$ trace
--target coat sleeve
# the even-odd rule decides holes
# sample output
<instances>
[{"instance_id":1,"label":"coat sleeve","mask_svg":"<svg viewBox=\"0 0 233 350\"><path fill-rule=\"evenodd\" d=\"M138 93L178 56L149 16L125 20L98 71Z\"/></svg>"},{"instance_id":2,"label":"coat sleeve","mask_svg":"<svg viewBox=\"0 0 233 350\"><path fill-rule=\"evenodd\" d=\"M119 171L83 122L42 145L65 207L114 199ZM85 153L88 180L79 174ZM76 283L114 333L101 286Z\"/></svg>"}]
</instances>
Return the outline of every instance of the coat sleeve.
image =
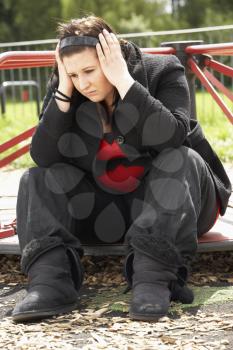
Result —
<instances>
[{"instance_id":1,"label":"coat sleeve","mask_svg":"<svg viewBox=\"0 0 233 350\"><path fill-rule=\"evenodd\" d=\"M48 167L55 163L61 162L65 162L65 157L61 153L58 146L59 140L64 133L69 131L72 125L73 118L74 114L74 109L75 108L71 107L68 112L62 112L58 107L55 99L51 97L51 92L49 91L45 98L39 123L33 135L30 150L30 154L35 163L40 167Z\"/></svg>"},{"instance_id":2,"label":"coat sleeve","mask_svg":"<svg viewBox=\"0 0 233 350\"><path fill-rule=\"evenodd\" d=\"M126 120L130 118L132 124L136 125L137 138L139 147L148 151L153 150L159 152L166 148L172 147L176 148L182 145L189 130L190 99L188 86L184 71L184 68L176 57L171 55L166 58L166 64L161 65L159 72L153 77L153 68L147 73L149 79L151 73L151 80L149 90L137 81L132 86L127 93L123 100L120 101L120 107L123 112L120 116L125 120L119 121L120 124L127 123ZM154 65L159 63L154 59ZM128 108L121 108L127 104Z\"/></svg>"}]
</instances>

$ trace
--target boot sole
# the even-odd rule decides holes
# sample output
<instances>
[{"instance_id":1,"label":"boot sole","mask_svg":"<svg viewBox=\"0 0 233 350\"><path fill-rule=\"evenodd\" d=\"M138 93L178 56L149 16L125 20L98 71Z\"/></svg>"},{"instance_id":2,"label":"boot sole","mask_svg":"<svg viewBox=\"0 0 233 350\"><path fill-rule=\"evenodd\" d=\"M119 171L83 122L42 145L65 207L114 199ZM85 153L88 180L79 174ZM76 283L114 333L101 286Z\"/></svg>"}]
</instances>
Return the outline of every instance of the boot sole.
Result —
<instances>
[{"instance_id":1,"label":"boot sole","mask_svg":"<svg viewBox=\"0 0 233 350\"><path fill-rule=\"evenodd\" d=\"M78 304L76 303L74 304L72 304L65 306L54 308L50 310L49 309L45 310L33 310L25 312L17 313L13 314L12 316L13 320L17 322L22 321L31 321L40 319L48 317L55 316L61 314L70 312L77 308Z\"/></svg>"},{"instance_id":2,"label":"boot sole","mask_svg":"<svg viewBox=\"0 0 233 350\"><path fill-rule=\"evenodd\" d=\"M158 314L154 315L142 314L137 314L130 312L129 313L129 318L133 320L146 321L151 322L149 321L153 322L151 321L157 321L161 318L165 316L167 316L167 314Z\"/></svg>"}]
</instances>

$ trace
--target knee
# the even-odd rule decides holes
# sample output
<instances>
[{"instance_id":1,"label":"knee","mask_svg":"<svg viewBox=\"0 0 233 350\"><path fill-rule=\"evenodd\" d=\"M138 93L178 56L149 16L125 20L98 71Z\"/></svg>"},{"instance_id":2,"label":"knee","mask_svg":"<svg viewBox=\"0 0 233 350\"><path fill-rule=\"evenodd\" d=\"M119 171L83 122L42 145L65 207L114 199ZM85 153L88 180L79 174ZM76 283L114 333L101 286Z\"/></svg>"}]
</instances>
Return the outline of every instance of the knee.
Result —
<instances>
[{"instance_id":1,"label":"knee","mask_svg":"<svg viewBox=\"0 0 233 350\"><path fill-rule=\"evenodd\" d=\"M197 152L190 148L185 146L181 146L177 148L167 148L162 151L159 155L158 157L160 157L166 161L172 162L177 163L175 162L180 162L185 159L190 157L190 156L195 158L197 156L198 158L199 154Z\"/></svg>"},{"instance_id":2,"label":"knee","mask_svg":"<svg viewBox=\"0 0 233 350\"><path fill-rule=\"evenodd\" d=\"M185 146L182 146L178 148L171 148L163 150L153 161L153 166L160 170L165 172L168 173L174 173L190 166L196 165L197 167L197 164L204 164L204 162L202 158L197 152L192 149Z\"/></svg>"},{"instance_id":3,"label":"knee","mask_svg":"<svg viewBox=\"0 0 233 350\"><path fill-rule=\"evenodd\" d=\"M44 181L46 176L46 173L48 177L49 171L51 169L35 166L37 167L32 167L27 169L21 176L19 184L19 187L24 187L29 185L29 182L33 182L37 183L39 181L41 182L42 178L44 183ZM55 180L56 174L58 176L56 169L54 169L52 173Z\"/></svg>"},{"instance_id":4,"label":"knee","mask_svg":"<svg viewBox=\"0 0 233 350\"><path fill-rule=\"evenodd\" d=\"M60 184L65 184L73 179L79 180L80 181L85 174L82 170L78 168L68 164L62 163L57 163L48 168L40 167L33 167L28 169L22 176L22 181L28 181L29 178L35 180L33 181L42 180L46 183L55 182L56 182Z\"/></svg>"},{"instance_id":5,"label":"knee","mask_svg":"<svg viewBox=\"0 0 233 350\"><path fill-rule=\"evenodd\" d=\"M29 174L29 169L25 170L27 171L23 171L25 172L21 175L20 179L20 183L27 183L28 182Z\"/></svg>"},{"instance_id":6,"label":"knee","mask_svg":"<svg viewBox=\"0 0 233 350\"><path fill-rule=\"evenodd\" d=\"M182 146L178 148L179 152L181 153L185 160L186 159L193 161L194 159L194 161L198 161L203 160L199 153L198 153L194 150L191 148L184 146Z\"/></svg>"},{"instance_id":7,"label":"knee","mask_svg":"<svg viewBox=\"0 0 233 350\"><path fill-rule=\"evenodd\" d=\"M64 194L69 192L77 186L82 180L85 176L85 172L80 169L71 165L62 163L59 163L55 164L49 168L44 169L44 175L43 179L46 186L51 192L58 194Z\"/></svg>"},{"instance_id":8,"label":"knee","mask_svg":"<svg viewBox=\"0 0 233 350\"><path fill-rule=\"evenodd\" d=\"M206 174L207 169L206 164L204 160L201 156L201 155L191 148L183 146L181 148L180 146L180 151L182 154L184 160L184 164L185 166L191 168L193 172L194 170L198 173L202 174L202 173Z\"/></svg>"},{"instance_id":9,"label":"knee","mask_svg":"<svg viewBox=\"0 0 233 350\"><path fill-rule=\"evenodd\" d=\"M161 152L159 154L153 161L152 163L153 165L156 169L166 173L172 173L176 172L182 168L183 168L185 161L187 157L187 147L182 146L178 148L169 148L165 149Z\"/></svg>"},{"instance_id":10,"label":"knee","mask_svg":"<svg viewBox=\"0 0 233 350\"><path fill-rule=\"evenodd\" d=\"M29 168L21 175L20 180L19 186L24 186L28 184L29 182L29 177L35 173L37 168L38 167L31 167L33 168Z\"/></svg>"}]
</instances>

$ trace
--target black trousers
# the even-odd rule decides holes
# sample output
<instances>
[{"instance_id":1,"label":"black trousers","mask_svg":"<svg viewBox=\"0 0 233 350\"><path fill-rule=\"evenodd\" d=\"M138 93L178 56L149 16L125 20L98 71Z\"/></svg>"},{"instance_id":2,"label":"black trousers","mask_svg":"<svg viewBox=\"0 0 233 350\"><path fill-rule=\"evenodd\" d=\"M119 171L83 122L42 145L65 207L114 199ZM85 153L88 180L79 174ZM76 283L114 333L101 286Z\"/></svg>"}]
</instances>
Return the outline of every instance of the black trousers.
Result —
<instances>
[{"instance_id":1,"label":"black trousers","mask_svg":"<svg viewBox=\"0 0 233 350\"><path fill-rule=\"evenodd\" d=\"M158 237L166 237L176 248L182 256L193 256L197 248L197 238L210 229L215 220L218 208L214 184L210 174L202 158L192 149L183 146L177 149L167 149L162 152L152 161L150 170L144 177L135 191L124 194L113 194L111 190L101 188L91 175L76 167L66 164L56 164L49 168L41 168L37 167L28 169L23 175L20 182L17 205L17 228L21 252L32 241L48 236L53 237L60 237L66 245L80 249L83 243L111 243L122 242L125 238L129 244L134 234L151 235Z\"/></svg>"}]
</instances>

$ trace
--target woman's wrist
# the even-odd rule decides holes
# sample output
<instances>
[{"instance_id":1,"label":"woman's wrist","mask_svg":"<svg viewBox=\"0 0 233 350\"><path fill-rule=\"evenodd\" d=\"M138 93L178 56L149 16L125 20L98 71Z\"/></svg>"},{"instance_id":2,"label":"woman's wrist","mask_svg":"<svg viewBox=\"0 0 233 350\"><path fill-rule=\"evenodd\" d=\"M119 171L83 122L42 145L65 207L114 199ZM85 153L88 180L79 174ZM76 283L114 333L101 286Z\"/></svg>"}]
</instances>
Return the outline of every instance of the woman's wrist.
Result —
<instances>
[{"instance_id":1,"label":"woman's wrist","mask_svg":"<svg viewBox=\"0 0 233 350\"><path fill-rule=\"evenodd\" d=\"M122 79L116 86L117 89L122 100L124 98L128 91L134 83L136 81L130 76L125 79Z\"/></svg>"},{"instance_id":2,"label":"woman's wrist","mask_svg":"<svg viewBox=\"0 0 233 350\"><path fill-rule=\"evenodd\" d=\"M74 89L71 89L61 84L60 83L56 90L60 92L69 98L71 98L73 90Z\"/></svg>"},{"instance_id":3,"label":"woman's wrist","mask_svg":"<svg viewBox=\"0 0 233 350\"><path fill-rule=\"evenodd\" d=\"M64 112L68 112L68 111L70 108L70 102L66 102L59 100L55 98L56 103L58 107L60 110L60 111Z\"/></svg>"},{"instance_id":4,"label":"woman's wrist","mask_svg":"<svg viewBox=\"0 0 233 350\"><path fill-rule=\"evenodd\" d=\"M72 92L70 89L66 88L62 85L59 84L58 88L55 89L54 94L54 98L59 109L63 112L68 112L68 111L70 108L70 104L71 100Z\"/></svg>"},{"instance_id":5,"label":"woman's wrist","mask_svg":"<svg viewBox=\"0 0 233 350\"><path fill-rule=\"evenodd\" d=\"M65 94L61 91L59 89L55 88L54 93L54 97L59 100L65 102L71 102L71 97L69 97L69 96Z\"/></svg>"}]
</instances>

